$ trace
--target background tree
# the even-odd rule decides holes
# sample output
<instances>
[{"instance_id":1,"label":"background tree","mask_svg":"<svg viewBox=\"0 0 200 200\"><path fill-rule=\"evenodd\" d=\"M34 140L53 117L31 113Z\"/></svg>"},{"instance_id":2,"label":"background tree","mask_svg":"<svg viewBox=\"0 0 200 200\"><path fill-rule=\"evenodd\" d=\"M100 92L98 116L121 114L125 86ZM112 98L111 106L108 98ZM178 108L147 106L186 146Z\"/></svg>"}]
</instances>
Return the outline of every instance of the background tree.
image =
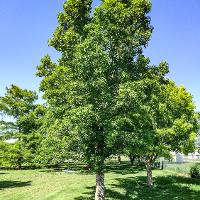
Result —
<instances>
[{"instance_id":1,"label":"background tree","mask_svg":"<svg viewBox=\"0 0 200 200\"><path fill-rule=\"evenodd\" d=\"M55 119L63 126L64 134L70 138L77 136L80 140L80 145L83 152L83 157L92 164L96 173L96 192L95 199L104 199L104 161L109 155L113 153L114 148L112 144L112 138L115 133L113 123L113 119L118 114L115 109L120 84L131 80L133 81L142 78L142 72L146 70L146 64L148 60L141 56L142 51L142 47L146 46L151 35L152 29L150 25L150 19L146 16L152 7L148 0L132 0L128 1L116 0L107 0L102 2L95 10L90 18L91 0L77 1L68 0L64 5L64 12L58 14L58 18L59 24L53 36L50 40L50 45L62 53L58 64L53 63L48 55L43 58L38 69L37 75L43 78L41 85L41 89L44 93L44 97L47 101L49 108L51 109Z\"/></svg>"},{"instance_id":2,"label":"background tree","mask_svg":"<svg viewBox=\"0 0 200 200\"><path fill-rule=\"evenodd\" d=\"M34 161L33 161L36 151L38 145L41 137L37 134L37 130L41 124L41 116L44 112L44 108L41 106L34 103L37 99L37 96L35 92L29 90L23 89L15 85L11 85L8 89L7 87L5 96L0 97L0 111L2 115L2 119L0 123L1 141L10 140L15 140L11 144L3 142L7 147L4 153L6 154L7 162L14 166L17 166L17 168L21 168L23 162L29 165L32 165Z\"/></svg>"},{"instance_id":3,"label":"background tree","mask_svg":"<svg viewBox=\"0 0 200 200\"><path fill-rule=\"evenodd\" d=\"M166 63L162 63L157 67L153 67L149 72L148 77L142 80L122 85L121 84L120 92L121 96L119 100L119 110L123 107L123 111L117 121L118 125L126 136L127 142L127 148L130 152L134 152L138 155L144 158L147 170L147 182L149 186L152 186L152 170L151 172L152 165L158 156L169 158L171 151L177 151L186 153L194 151L196 134L198 129L197 122L197 118L194 111L195 107L192 98L191 93L190 95L182 85L179 89L173 82L166 79L165 75L168 70Z\"/></svg>"}]
</instances>

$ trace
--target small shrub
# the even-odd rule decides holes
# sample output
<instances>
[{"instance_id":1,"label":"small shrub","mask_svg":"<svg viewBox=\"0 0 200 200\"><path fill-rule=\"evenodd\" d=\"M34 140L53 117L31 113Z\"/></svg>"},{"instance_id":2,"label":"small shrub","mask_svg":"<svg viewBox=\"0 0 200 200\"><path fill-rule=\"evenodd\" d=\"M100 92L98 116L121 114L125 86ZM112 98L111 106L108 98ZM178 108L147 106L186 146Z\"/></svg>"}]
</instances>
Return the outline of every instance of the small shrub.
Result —
<instances>
[{"instance_id":1,"label":"small shrub","mask_svg":"<svg viewBox=\"0 0 200 200\"><path fill-rule=\"evenodd\" d=\"M199 178L200 180L200 164L195 164L195 165L191 167L190 172L190 176L193 178Z\"/></svg>"}]
</instances>

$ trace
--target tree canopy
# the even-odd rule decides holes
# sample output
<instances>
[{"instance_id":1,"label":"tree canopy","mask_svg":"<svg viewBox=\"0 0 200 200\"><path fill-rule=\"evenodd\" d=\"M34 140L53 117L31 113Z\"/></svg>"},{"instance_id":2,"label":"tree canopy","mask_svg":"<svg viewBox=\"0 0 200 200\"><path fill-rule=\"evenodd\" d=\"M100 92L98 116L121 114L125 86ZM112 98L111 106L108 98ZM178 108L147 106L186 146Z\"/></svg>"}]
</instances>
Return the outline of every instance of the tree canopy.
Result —
<instances>
[{"instance_id":1,"label":"tree canopy","mask_svg":"<svg viewBox=\"0 0 200 200\"><path fill-rule=\"evenodd\" d=\"M6 154L4 158L6 162L16 167L21 168L22 163L31 164L29 163L34 163L33 159L34 159L39 141L40 136L36 132L41 124L41 117L44 113L44 107L34 103L37 99L36 93L30 90L22 89L16 85L12 85L8 88L6 88L6 92L5 96L0 97L0 111L2 116L2 120L0 122L0 132L1 140L4 144L1 144L5 147L3 152ZM11 139L16 141L10 144L5 144L5 140L11 140Z\"/></svg>"}]
</instances>

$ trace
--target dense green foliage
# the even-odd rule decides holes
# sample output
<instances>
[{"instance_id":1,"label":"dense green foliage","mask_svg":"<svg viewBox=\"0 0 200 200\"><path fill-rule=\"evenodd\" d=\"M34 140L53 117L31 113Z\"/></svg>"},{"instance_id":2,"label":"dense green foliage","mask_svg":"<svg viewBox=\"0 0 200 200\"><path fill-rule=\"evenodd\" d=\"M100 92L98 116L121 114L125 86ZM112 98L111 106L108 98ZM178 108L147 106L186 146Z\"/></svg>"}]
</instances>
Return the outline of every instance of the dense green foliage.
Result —
<instances>
[{"instance_id":1,"label":"dense green foliage","mask_svg":"<svg viewBox=\"0 0 200 200\"><path fill-rule=\"evenodd\" d=\"M34 165L34 159L36 155L38 146L40 141L40 135L38 135L37 131L42 124L41 117L44 113L44 107L40 105L34 103L37 99L36 93L29 90L23 89L15 85L11 85L11 87L7 88L5 96L0 97L0 111L2 116L2 120L0 122L0 131L2 151L1 158L1 162L5 165L11 166L15 166L21 168L22 163L26 165ZM6 143L5 140L15 140L15 143Z\"/></svg>"},{"instance_id":2,"label":"dense green foliage","mask_svg":"<svg viewBox=\"0 0 200 200\"><path fill-rule=\"evenodd\" d=\"M128 81L133 81L141 78L143 71L145 71L148 60L141 56L142 46L145 46L150 37L152 29L149 23L149 19L146 15L150 10L151 6L148 1L134 1L127 2L125 1L105 1L95 9L91 19L90 14L91 1L67 1L64 5L64 12L58 15L59 25L50 41L50 45L62 53L61 58L58 64L53 64L48 55L43 58L38 69L37 75L43 77L41 85L41 89L44 93L44 97L47 101L53 113L53 117L63 126L63 133L71 138L77 137L83 155L89 163L93 163L96 170L102 170L103 162L110 154L114 153L114 147L112 144L112 138L114 131L113 121L118 112L115 108L119 92L119 88L120 84ZM73 13L68 11L73 9Z\"/></svg>"},{"instance_id":3,"label":"dense green foliage","mask_svg":"<svg viewBox=\"0 0 200 200\"><path fill-rule=\"evenodd\" d=\"M190 175L192 178L196 178L200 179L200 164L198 163L196 164L195 165L191 167L190 171Z\"/></svg>"},{"instance_id":4,"label":"dense green foliage","mask_svg":"<svg viewBox=\"0 0 200 200\"><path fill-rule=\"evenodd\" d=\"M177 151L186 153L194 151L196 134L198 129L197 117L194 111L195 108L192 100L192 96L186 91L184 87L177 87L171 81L163 85L155 80L148 80L146 79L139 82L127 85L121 89L121 97L120 102L123 101L123 109L124 113L120 116L119 116L117 121L120 126L118 126L126 138L126 148L129 148L131 152L138 148L138 152L134 152L142 156L151 155L169 157L170 151Z\"/></svg>"}]
</instances>

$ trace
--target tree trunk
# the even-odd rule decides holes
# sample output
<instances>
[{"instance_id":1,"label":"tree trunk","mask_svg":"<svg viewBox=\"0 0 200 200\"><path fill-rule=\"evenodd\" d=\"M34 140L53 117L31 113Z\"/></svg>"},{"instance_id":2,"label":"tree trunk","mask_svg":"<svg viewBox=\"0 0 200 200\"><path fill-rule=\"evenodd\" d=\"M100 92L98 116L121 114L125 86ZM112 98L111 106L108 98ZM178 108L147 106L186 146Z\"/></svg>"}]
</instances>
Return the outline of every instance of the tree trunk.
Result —
<instances>
[{"instance_id":1,"label":"tree trunk","mask_svg":"<svg viewBox=\"0 0 200 200\"><path fill-rule=\"evenodd\" d=\"M118 162L120 165L121 163L121 156L119 155L117 156Z\"/></svg>"},{"instance_id":2,"label":"tree trunk","mask_svg":"<svg viewBox=\"0 0 200 200\"><path fill-rule=\"evenodd\" d=\"M85 166L85 170L89 170L89 172L92 168L92 165L89 163Z\"/></svg>"},{"instance_id":3,"label":"tree trunk","mask_svg":"<svg viewBox=\"0 0 200 200\"><path fill-rule=\"evenodd\" d=\"M16 167L17 170L21 170L22 169L21 164L18 164Z\"/></svg>"},{"instance_id":4,"label":"tree trunk","mask_svg":"<svg viewBox=\"0 0 200 200\"><path fill-rule=\"evenodd\" d=\"M159 167L162 171L164 167L163 165L164 165L163 161L164 163L162 156L160 159L160 167Z\"/></svg>"},{"instance_id":5,"label":"tree trunk","mask_svg":"<svg viewBox=\"0 0 200 200\"><path fill-rule=\"evenodd\" d=\"M151 187L153 186L152 175L152 167L150 162L146 162L147 176L147 184L150 188Z\"/></svg>"},{"instance_id":6,"label":"tree trunk","mask_svg":"<svg viewBox=\"0 0 200 200\"><path fill-rule=\"evenodd\" d=\"M133 160L131 156L130 161L132 167L134 164L134 158Z\"/></svg>"},{"instance_id":7,"label":"tree trunk","mask_svg":"<svg viewBox=\"0 0 200 200\"><path fill-rule=\"evenodd\" d=\"M105 193L104 178L104 173L102 172L97 172L96 175L96 187L95 200L104 200L105 198Z\"/></svg>"},{"instance_id":8,"label":"tree trunk","mask_svg":"<svg viewBox=\"0 0 200 200\"><path fill-rule=\"evenodd\" d=\"M21 170L22 168L22 162L23 158L21 157L20 156L17 160L17 164L16 169Z\"/></svg>"},{"instance_id":9,"label":"tree trunk","mask_svg":"<svg viewBox=\"0 0 200 200\"><path fill-rule=\"evenodd\" d=\"M129 157L131 165L132 167L134 164L135 156L131 154L130 153Z\"/></svg>"}]
</instances>

